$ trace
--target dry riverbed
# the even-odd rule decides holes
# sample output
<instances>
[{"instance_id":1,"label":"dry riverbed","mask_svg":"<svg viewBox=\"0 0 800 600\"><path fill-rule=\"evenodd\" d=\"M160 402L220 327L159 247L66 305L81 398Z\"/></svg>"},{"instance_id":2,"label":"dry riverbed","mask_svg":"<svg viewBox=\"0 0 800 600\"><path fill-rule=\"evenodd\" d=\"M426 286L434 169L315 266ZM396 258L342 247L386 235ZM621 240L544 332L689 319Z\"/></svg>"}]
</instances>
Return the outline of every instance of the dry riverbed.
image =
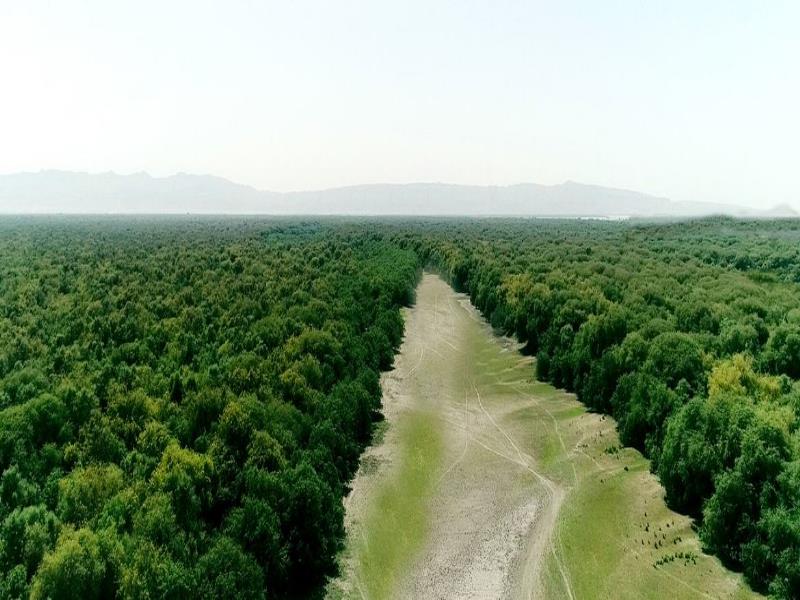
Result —
<instances>
[{"instance_id":1,"label":"dry riverbed","mask_svg":"<svg viewBox=\"0 0 800 600\"><path fill-rule=\"evenodd\" d=\"M366 451L346 503L347 543L340 559L342 574L327 587L328 598L400 599L539 598L754 598L739 576L726 571L716 559L703 554L689 520L666 509L662 490L643 457L633 450L620 449L612 420L586 411L574 396L534 380L532 359L519 354L515 343L495 335L463 294L457 294L436 275L426 274L418 287L416 306L405 311L406 335L393 370L382 377L385 420L373 445Z\"/></svg>"}]
</instances>

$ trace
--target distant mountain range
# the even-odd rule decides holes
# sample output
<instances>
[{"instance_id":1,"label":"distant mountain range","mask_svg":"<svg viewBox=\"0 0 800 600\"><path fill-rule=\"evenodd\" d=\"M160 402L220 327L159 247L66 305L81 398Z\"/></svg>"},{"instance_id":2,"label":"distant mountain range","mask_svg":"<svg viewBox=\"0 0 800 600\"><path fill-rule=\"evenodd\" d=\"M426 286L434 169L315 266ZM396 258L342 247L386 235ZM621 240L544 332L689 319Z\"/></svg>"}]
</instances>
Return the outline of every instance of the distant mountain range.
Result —
<instances>
[{"instance_id":1,"label":"distant mountain range","mask_svg":"<svg viewBox=\"0 0 800 600\"><path fill-rule=\"evenodd\" d=\"M791 207L784 205L760 211L739 206L698 202L678 202L633 191L569 182L551 186L529 183L505 186L474 186L431 183L359 185L315 191L280 193L259 190L215 176L179 174L159 179L144 173L125 175L111 173L95 174L48 170L37 172L0 175L0 213L129 213L260 214L425 215L610 217L700 216L714 214L768 218L799 216Z\"/></svg>"}]
</instances>

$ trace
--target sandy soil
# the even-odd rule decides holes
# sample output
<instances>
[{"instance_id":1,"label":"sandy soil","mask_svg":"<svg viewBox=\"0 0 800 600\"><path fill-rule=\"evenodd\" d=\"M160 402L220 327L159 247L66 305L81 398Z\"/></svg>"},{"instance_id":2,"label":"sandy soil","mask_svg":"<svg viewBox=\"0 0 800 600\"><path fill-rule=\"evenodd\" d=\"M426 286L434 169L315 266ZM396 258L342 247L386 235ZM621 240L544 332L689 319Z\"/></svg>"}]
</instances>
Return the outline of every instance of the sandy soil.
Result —
<instances>
[{"instance_id":1,"label":"sandy soil","mask_svg":"<svg viewBox=\"0 0 800 600\"><path fill-rule=\"evenodd\" d=\"M500 401L493 388L491 361L498 354L509 350L498 347L497 342L465 297L456 294L438 278L427 275L420 288L419 303L423 306L433 301L434 307L420 331L415 333L416 343L428 348L451 366L452 376L443 378L440 369L431 374L448 385L448 393L431 396L447 424L444 468L430 501L431 538L399 587L397 597L416 598L496 598L519 597L520 577L527 582L526 588L532 592L536 589L543 558L549 550L559 507L564 494L559 485L538 471L529 446L510 432L506 424L511 406ZM488 370L491 385L486 385L485 375Z\"/></svg>"},{"instance_id":2,"label":"sandy soil","mask_svg":"<svg viewBox=\"0 0 800 600\"><path fill-rule=\"evenodd\" d=\"M586 412L573 396L533 380L532 358L520 356L516 343L495 335L463 294L457 294L437 276L426 274L418 288L416 305L405 312L405 338L393 370L382 377L385 424L374 445L367 450L345 503L348 540L340 561L343 575L328 586L328 598L411 599L646 597L660 598L751 597L740 577L725 572L715 559L702 555L687 519L672 514L663 504L660 487L646 468L646 461L634 451L607 452L618 444L612 420ZM673 563L657 568L652 562L674 548L698 553L699 567ZM669 549L648 539L650 526L666 533L671 523ZM412 436L420 423L431 424L427 437Z\"/></svg>"}]
</instances>

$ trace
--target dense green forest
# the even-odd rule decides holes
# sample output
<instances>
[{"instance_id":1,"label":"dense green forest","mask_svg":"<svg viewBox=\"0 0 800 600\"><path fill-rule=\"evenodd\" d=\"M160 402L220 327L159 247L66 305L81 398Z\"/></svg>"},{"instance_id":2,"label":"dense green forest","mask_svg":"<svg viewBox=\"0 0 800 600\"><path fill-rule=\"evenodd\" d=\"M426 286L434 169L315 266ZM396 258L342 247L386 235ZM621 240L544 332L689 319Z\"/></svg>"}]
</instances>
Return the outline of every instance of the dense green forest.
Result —
<instances>
[{"instance_id":1,"label":"dense green forest","mask_svg":"<svg viewBox=\"0 0 800 600\"><path fill-rule=\"evenodd\" d=\"M418 273L418 257L360 229L238 220L4 220L0 230L0 598L279 598L308 596L332 570L343 532L341 496L355 469L380 401L378 371L388 368L403 331L398 306L410 302Z\"/></svg>"},{"instance_id":2,"label":"dense green forest","mask_svg":"<svg viewBox=\"0 0 800 600\"><path fill-rule=\"evenodd\" d=\"M800 222L710 219L686 223L617 223L535 220L313 221L242 218L6 218L0 229L0 598L19 598L291 598L311 596L333 572L343 533L342 499L380 411L379 371L388 369L402 337L401 306L413 302L413 289L423 266L438 269L500 329L516 335L536 357L538 376L576 393L588 407L615 416L623 442L640 449L651 459L672 507L696 518L705 547L745 574L754 587L784 598L800 597L800 385Z\"/></svg>"}]
</instances>

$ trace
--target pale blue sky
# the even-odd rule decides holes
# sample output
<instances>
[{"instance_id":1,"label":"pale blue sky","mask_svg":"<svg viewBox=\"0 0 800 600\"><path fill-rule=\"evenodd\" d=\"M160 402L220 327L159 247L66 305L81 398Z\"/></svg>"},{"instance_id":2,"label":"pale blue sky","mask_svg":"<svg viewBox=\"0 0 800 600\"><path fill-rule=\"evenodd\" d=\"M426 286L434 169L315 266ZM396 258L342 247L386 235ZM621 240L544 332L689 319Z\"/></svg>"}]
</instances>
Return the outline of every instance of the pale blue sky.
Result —
<instances>
[{"instance_id":1,"label":"pale blue sky","mask_svg":"<svg viewBox=\"0 0 800 600\"><path fill-rule=\"evenodd\" d=\"M653 1L517 2L313 2L0 1L0 173L50 168L164 175L179 171L216 174L265 189L281 191L375 182L439 181L482 184L577 181L630 188L683 200L724 201L763 207L786 201L800 209L800 2L657 2Z\"/></svg>"}]
</instances>

